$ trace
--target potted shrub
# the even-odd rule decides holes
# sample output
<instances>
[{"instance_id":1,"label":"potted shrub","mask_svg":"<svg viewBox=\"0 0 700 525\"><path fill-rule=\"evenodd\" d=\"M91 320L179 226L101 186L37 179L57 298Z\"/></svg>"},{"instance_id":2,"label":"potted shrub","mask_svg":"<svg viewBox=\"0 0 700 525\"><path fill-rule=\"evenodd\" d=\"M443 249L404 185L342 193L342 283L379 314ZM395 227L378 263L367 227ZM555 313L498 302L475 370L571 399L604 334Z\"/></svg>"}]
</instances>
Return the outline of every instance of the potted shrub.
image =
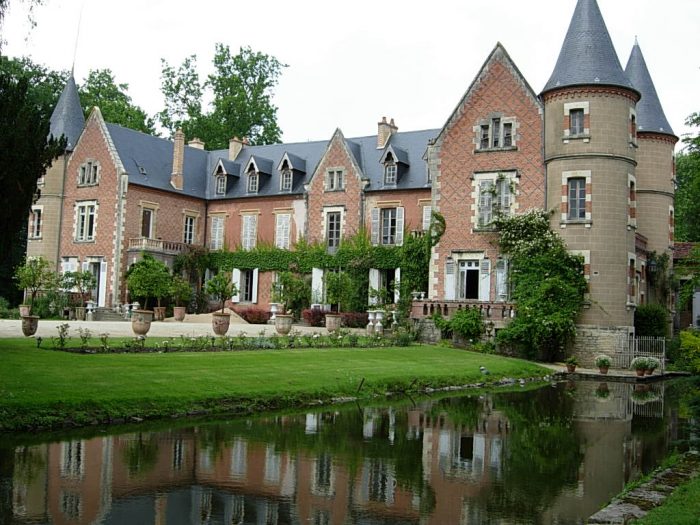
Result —
<instances>
[{"instance_id":1,"label":"potted shrub","mask_svg":"<svg viewBox=\"0 0 700 525\"><path fill-rule=\"evenodd\" d=\"M272 292L272 300L279 305L279 310L275 312L274 321L275 330L281 335L287 335L291 330L293 320L293 316L289 308L289 294L286 286L282 279L281 279L274 283Z\"/></svg>"},{"instance_id":2,"label":"potted shrub","mask_svg":"<svg viewBox=\"0 0 700 525\"><path fill-rule=\"evenodd\" d=\"M595 359L595 363L598 368L601 374L607 374L611 363L611 358L604 354L599 354Z\"/></svg>"},{"instance_id":3,"label":"potted shrub","mask_svg":"<svg viewBox=\"0 0 700 525\"><path fill-rule=\"evenodd\" d=\"M75 307L76 320L86 320L86 311L85 304L92 289L96 287L97 284L96 279L93 273L89 271L80 271L68 272L65 275L65 280L67 288L73 289L77 289L80 299L80 305Z\"/></svg>"},{"instance_id":4,"label":"potted shrub","mask_svg":"<svg viewBox=\"0 0 700 525\"><path fill-rule=\"evenodd\" d=\"M579 364L578 359L574 356L569 356L565 361L566 368L568 373L574 373L577 365Z\"/></svg>"},{"instance_id":5,"label":"potted shrub","mask_svg":"<svg viewBox=\"0 0 700 525\"><path fill-rule=\"evenodd\" d=\"M230 325L230 313L224 313L225 301L230 298L238 292L236 285L232 282L230 274L224 272L220 272L207 282L205 288L207 293L215 298L220 303L221 311L213 313L212 322L212 327L215 334L222 336L226 334Z\"/></svg>"},{"instance_id":6,"label":"potted shrub","mask_svg":"<svg viewBox=\"0 0 700 525\"><path fill-rule=\"evenodd\" d=\"M170 286L171 278L167 266L148 254L144 254L143 258L132 266L127 273L127 285L131 295L144 299L143 308L134 310L131 317L132 323L132 329L136 335L147 335L153 318L153 311L148 309L149 298L161 297L165 296Z\"/></svg>"},{"instance_id":7,"label":"potted shrub","mask_svg":"<svg viewBox=\"0 0 700 525\"><path fill-rule=\"evenodd\" d=\"M326 296L328 303L337 305L337 312L327 312L325 316L326 329L330 332L337 331L341 326L341 320L342 318L340 314L343 302L346 300L352 285L350 277L342 271L334 272L327 271L325 275L326 287Z\"/></svg>"},{"instance_id":8,"label":"potted shrub","mask_svg":"<svg viewBox=\"0 0 700 525\"><path fill-rule=\"evenodd\" d=\"M647 368L649 367L648 358L644 357L637 357L632 360L631 366L636 372L637 376L641 377L645 375Z\"/></svg>"},{"instance_id":9,"label":"potted shrub","mask_svg":"<svg viewBox=\"0 0 700 525\"><path fill-rule=\"evenodd\" d=\"M25 336L30 336L35 334L38 327L38 316L33 315L33 305L39 291L43 288L53 283L56 278L55 274L50 268L49 262L42 257L27 259L23 265L16 267L14 277L19 287L25 290L25 297L28 297L29 304L20 306L20 311L22 319L22 330Z\"/></svg>"},{"instance_id":10,"label":"potted shrub","mask_svg":"<svg viewBox=\"0 0 700 525\"><path fill-rule=\"evenodd\" d=\"M186 280L179 276L174 276L171 282L170 291L170 297L175 302L175 306L173 308L173 313L175 320L181 322L184 320L186 312L186 306L183 306L183 303L187 303L191 300L193 293L190 285Z\"/></svg>"},{"instance_id":11,"label":"potted shrub","mask_svg":"<svg viewBox=\"0 0 700 525\"><path fill-rule=\"evenodd\" d=\"M660 367L660 361L657 359L652 357L648 357L650 358L647 358L648 366L645 372L646 375L652 375L656 369Z\"/></svg>"}]
</instances>

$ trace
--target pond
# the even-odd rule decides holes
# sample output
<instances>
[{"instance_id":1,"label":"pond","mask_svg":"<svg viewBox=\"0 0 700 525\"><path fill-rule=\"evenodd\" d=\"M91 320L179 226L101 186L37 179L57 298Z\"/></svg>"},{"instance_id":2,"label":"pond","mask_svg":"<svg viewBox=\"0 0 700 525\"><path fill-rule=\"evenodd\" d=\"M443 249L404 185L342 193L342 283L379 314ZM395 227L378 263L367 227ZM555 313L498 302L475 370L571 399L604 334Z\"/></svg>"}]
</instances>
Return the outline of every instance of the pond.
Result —
<instances>
[{"instance_id":1,"label":"pond","mask_svg":"<svg viewBox=\"0 0 700 525\"><path fill-rule=\"evenodd\" d=\"M658 383L648 386L587 382L562 382L538 388L467 396L393 400L382 405L355 404L299 413L159 427L132 426L127 433L111 435L93 429L87 434L19 438L11 436L0 437L0 523L133 524L287 524L361 524L582 523L628 482L653 469L688 431L677 407L683 385Z\"/></svg>"}]
</instances>

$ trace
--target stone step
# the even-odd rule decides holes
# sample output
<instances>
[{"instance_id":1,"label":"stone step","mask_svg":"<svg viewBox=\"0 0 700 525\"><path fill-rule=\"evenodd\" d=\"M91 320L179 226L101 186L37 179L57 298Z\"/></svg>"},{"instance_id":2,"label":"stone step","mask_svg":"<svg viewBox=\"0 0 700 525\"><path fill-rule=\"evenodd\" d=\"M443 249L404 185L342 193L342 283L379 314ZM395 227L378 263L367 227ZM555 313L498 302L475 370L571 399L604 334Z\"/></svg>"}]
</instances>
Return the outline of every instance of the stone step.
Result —
<instances>
[{"instance_id":1,"label":"stone step","mask_svg":"<svg viewBox=\"0 0 700 525\"><path fill-rule=\"evenodd\" d=\"M94 321L126 321L122 316L110 309L106 308L97 308L94 313L93 316Z\"/></svg>"}]
</instances>

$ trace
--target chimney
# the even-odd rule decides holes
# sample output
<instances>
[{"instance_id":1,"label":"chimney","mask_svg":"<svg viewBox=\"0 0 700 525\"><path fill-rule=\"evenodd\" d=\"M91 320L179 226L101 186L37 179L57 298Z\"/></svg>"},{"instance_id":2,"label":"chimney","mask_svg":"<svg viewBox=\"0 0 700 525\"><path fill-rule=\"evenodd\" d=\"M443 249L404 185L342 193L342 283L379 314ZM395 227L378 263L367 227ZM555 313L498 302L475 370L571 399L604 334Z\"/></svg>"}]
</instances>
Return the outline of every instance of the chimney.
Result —
<instances>
[{"instance_id":1,"label":"chimney","mask_svg":"<svg viewBox=\"0 0 700 525\"><path fill-rule=\"evenodd\" d=\"M386 118L387 117L382 117L382 121L378 123L377 145L377 149L383 149L387 143L391 135L392 135L398 131L398 127L395 125L393 117L388 124Z\"/></svg>"},{"instance_id":2,"label":"chimney","mask_svg":"<svg viewBox=\"0 0 700 525\"><path fill-rule=\"evenodd\" d=\"M175 189L182 190L184 181L183 169L184 167L184 157L185 137L182 130L178 129L175 134L174 138L173 157L173 166L170 183Z\"/></svg>"},{"instance_id":3,"label":"chimney","mask_svg":"<svg viewBox=\"0 0 700 525\"><path fill-rule=\"evenodd\" d=\"M234 161L240 153L243 148L243 146L248 144L247 138L242 140L237 137L233 137L229 142L229 160Z\"/></svg>"},{"instance_id":4,"label":"chimney","mask_svg":"<svg viewBox=\"0 0 700 525\"><path fill-rule=\"evenodd\" d=\"M205 145L203 141L196 137L194 138L188 142L188 146L198 149L203 150Z\"/></svg>"}]
</instances>

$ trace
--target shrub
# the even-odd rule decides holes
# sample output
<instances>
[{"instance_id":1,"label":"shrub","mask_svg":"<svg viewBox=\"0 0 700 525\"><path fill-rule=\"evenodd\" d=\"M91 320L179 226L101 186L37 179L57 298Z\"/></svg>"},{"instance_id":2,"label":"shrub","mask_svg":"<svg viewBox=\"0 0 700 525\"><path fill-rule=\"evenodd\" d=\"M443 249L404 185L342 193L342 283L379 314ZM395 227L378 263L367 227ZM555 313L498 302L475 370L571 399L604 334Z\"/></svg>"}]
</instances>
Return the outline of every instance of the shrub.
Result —
<instances>
[{"instance_id":1,"label":"shrub","mask_svg":"<svg viewBox=\"0 0 700 525\"><path fill-rule=\"evenodd\" d=\"M611 358L608 356L604 354L599 354L601 355L596 356L595 361L596 366L600 368L601 367L607 367L611 366Z\"/></svg>"},{"instance_id":2,"label":"shrub","mask_svg":"<svg viewBox=\"0 0 700 525\"><path fill-rule=\"evenodd\" d=\"M4 297L0 297L0 318L5 319L19 319L19 310L16 308L10 308L9 303Z\"/></svg>"},{"instance_id":3,"label":"shrub","mask_svg":"<svg viewBox=\"0 0 700 525\"><path fill-rule=\"evenodd\" d=\"M260 308L250 307L252 308L235 308L234 311L242 318L247 322L251 324L266 324L270 318L270 313Z\"/></svg>"},{"instance_id":4,"label":"shrub","mask_svg":"<svg viewBox=\"0 0 700 525\"><path fill-rule=\"evenodd\" d=\"M638 306L635 312L634 321L635 331L637 336L644 336L665 337L667 333L668 319L668 311L662 305L656 304L647 304Z\"/></svg>"},{"instance_id":5,"label":"shrub","mask_svg":"<svg viewBox=\"0 0 700 525\"><path fill-rule=\"evenodd\" d=\"M480 310L475 308L464 308L456 311L453 315L449 322L452 332L466 339L478 340L485 331L485 329Z\"/></svg>"},{"instance_id":6,"label":"shrub","mask_svg":"<svg viewBox=\"0 0 700 525\"><path fill-rule=\"evenodd\" d=\"M676 362L679 367L696 374L700 373L700 332L693 330L687 330L680 333L680 348L679 357Z\"/></svg>"},{"instance_id":7,"label":"shrub","mask_svg":"<svg viewBox=\"0 0 700 525\"><path fill-rule=\"evenodd\" d=\"M365 328L368 323L368 314L365 312L341 312L342 326L349 328Z\"/></svg>"},{"instance_id":8,"label":"shrub","mask_svg":"<svg viewBox=\"0 0 700 525\"><path fill-rule=\"evenodd\" d=\"M637 357L633 359L630 365L632 369L639 370L645 370L650 368L649 363L649 358L641 356L643 357Z\"/></svg>"},{"instance_id":9,"label":"shrub","mask_svg":"<svg viewBox=\"0 0 700 525\"><path fill-rule=\"evenodd\" d=\"M303 310L302 315L303 318L306 323L313 327L321 327L325 326L325 313L320 309L314 308L312 309L307 309Z\"/></svg>"}]
</instances>

